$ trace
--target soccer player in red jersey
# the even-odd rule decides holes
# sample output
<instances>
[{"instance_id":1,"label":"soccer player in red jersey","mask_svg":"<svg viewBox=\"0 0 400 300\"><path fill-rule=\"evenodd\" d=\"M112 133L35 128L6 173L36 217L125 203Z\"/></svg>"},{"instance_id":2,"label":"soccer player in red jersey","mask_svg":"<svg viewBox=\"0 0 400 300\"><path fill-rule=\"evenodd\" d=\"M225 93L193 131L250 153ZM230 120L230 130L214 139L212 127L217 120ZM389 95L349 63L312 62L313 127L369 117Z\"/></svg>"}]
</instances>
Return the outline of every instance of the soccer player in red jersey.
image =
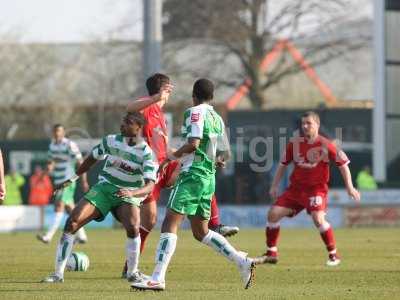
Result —
<instances>
[{"instance_id":1,"label":"soccer player in red jersey","mask_svg":"<svg viewBox=\"0 0 400 300\"><path fill-rule=\"evenodd\" d=\"M332 228L325 218L327 206L327 200L329 176L329 161L334 162L339 169L344 181L347 192L351 198L357 202L360 202L360 193L354 188L349 167L349 160L344 152L336 147L335 143L319 135L320 119L317 113L311 111L305 113L302 117L301 127L303 135L292 138L288 144L272 183L270 190L271 197L276 200L270 209L267 217L266 238L267 250L265 254L257 259L257 263L278 263L278 250L277 245L280 229L279 221L284 217L293 217L305 208L310 215L315 225L319 229L321 237L328 251L327 266L336 266L341 262L336 249L336 245ZM289 187L278 197L278 185L289 163L294 163L294 169L291 174Z\"/></svg>"},{"instance_id":2,"label":"soccer player in red jersey","mask_svg":"<svg viewBox=\"0 0 400 300\"><path fill-rule=\"evenodd\" d=\"M146 88L149 96L142 97L129 103L127 107L127 112L140 112L144 115L146 122L142 132L148 144L155 154L157 160L160 164L167 158L168 146L168 140L166 123L164 114L162 109L169 99L173 87L170 83L169 77L164 74L157 73L146 79ZM153 191L143 202L140 210L141 216L140 236L141 238L141 252L142 252L148 235L155 226L157 219L157 202L159 198L161 190L173 186L180 169L180 162L176 160L171 162L160 172L158 180L154 187ZM219 223L219 218L218 209L215 196L213 196L210 223L210 227L217 229L219 233L225 236L233 235L239 231L238 227L224 226ZM121 275L124 277L126 267Z\"/></svg>"}]
</instances>

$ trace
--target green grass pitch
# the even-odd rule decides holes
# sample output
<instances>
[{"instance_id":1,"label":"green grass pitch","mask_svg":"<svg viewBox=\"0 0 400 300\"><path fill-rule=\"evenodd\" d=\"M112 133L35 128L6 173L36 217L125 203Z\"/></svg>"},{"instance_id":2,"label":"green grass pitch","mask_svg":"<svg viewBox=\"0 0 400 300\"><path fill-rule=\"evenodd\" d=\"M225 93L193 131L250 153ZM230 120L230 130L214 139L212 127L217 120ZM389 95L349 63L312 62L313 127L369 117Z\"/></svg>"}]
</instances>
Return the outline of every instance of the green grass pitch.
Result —
<instances>
[{"instance_id":1,"label":"green grass pitch","mask_svg":"<svg viewBox=\"0 0 400 300\"><path fill-rule=\"evenodd\" d=\"M325 299L400 299L400 228L366 229L336 229L338 248L342 256L342 264L335 268L325 267L326 253L316 230L310 229L283 229L280 242L280 262L276 265L262 265L257 267L254 287L248 290L243 289L236 266L230 263L207 247L195 241L189 231L181 231L178 238L177 250L172 260L167 276L167 290L163 292L132 292L127 282L119 278L124 258L125 237L123 230L89 230L89 244L77 246L73 249L88 253L91 265L87 272L66 272L64 284L42 284L38 282L53 270L54 254L58 237L49 245L40 244L33 233L0 234L0 299L164 299ZM242 250L247 251L253 256L261 254L264 249L264 230L242 230L238 235L230 239L233 245ZM141 270L145 273L150 273L153 266L155 248L159 234L158 230L152 233L144 253L141 258Z\"/></svg>"}]
</instances>

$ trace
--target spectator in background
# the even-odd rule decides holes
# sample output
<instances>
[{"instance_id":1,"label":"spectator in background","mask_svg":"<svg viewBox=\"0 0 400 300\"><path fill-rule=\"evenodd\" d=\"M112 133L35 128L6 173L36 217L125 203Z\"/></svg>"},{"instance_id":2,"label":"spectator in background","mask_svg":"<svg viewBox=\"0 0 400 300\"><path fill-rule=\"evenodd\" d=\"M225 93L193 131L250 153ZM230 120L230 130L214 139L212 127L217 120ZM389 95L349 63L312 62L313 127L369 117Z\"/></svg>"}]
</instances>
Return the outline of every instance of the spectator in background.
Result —
<instances>
[{"instance_id":1,"label":"spectator in background","mask_svg":"<svg viewBox=\"0 0 400 300\"><path fill-rule=\"evenodd\" d=\"M5 184L7 187L7 194L4 201L4 205L20 205L24 203L22 203L21 190L20 190L25 183L25 178L21 175L15 170L12 169L9 174L8 173L5 177Z\"/></svg>"},{"instance_id":2,"label":"spectator in background","mask_svg":"<svg viewBox=\"0 0 400 300\"><path fill-rule=\"evenodd\" d=\"M37 165L35 168L33 173L29 180L30 189L29 198L29 204L34 205L43 206L49 204L50 198L52 194L53 189L50 177L43 170L41 166Z\"/></svg>"},{"instance_id":3,"label":"spectator in background","mask_svg":"<svg viewBox=\"0 0 400 300\"><path fill-rule=\"evenodd\" d=\"M38 164L35 168L33 173L29 180L30 189L29 196L29 204L39 206L41 215L40 220L40 227L42 231L44 228L44 207L49 204L50 200L53 190L51 179L47 173L43 171L42 167Z\"/></svg>"},{"instance_id":4,"label":"spectator in background","mask_svg":"<svg viewBox=\"0 0 400 300\"><path fill-rule=\"evenodd\" d=\"M361 190L376 190L377 188L377 184L374 178L371 174L371 170L369 166L365 165L363 168L358 174L356 180L357 188Z\"/></svg>"},{"instance_id":5,"label":"spectator in background","mask_svg":"<svg viewBox=\"0 0 400 300\"><path fill-rule=\"evenodd\" d=\"M6 188L4 174L4 165L3 161L2 152L0 148L0 206L3 202L5 197L6 192Z\"/></svg>"}]
</instances>

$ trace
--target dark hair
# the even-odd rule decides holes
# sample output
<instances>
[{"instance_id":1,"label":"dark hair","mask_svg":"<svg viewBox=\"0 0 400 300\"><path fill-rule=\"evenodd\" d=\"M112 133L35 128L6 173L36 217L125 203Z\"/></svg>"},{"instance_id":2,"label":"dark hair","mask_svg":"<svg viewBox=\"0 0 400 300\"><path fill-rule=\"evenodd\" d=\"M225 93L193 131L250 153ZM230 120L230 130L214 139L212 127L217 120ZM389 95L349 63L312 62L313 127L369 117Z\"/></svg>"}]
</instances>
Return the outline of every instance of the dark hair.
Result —
<instances>
[{"instance_id":1,"label":"dark hair","mask_svg":"<svg viewBox=\"0 0 400 300\"><path fill-rule=\"evenodd\" d=\"M209 80L204 78L200 79L199 79L194 83L193 90L193 97L194 97L200 102L209 101L213 99L214 87L213 83Z\"/></svg>"},{"instance_id":2,"label":"dark hair","mask_svg":"<svg viewBox=\"0 0 400 300\"><path fill-rule=\"evenodd\" d=\"M60 123L55 124L53 126L53 130L55 130L61 127L64 128L64 126Z\"/></svg>"},{"instance_id":3,"label":"dark hair","mask_svg":"<svg viewBox=\"0 0 400 300\"><path fill-rule=\"evenodd\" d=\"M142 127L146 124L146 121L142 113L138 112L130 112L126 114L125 118L133 122L135 122Z\"/></svg>"},{"instance_id":4,"label":"dark hair","mask_svg":"<svg viewBox=\"0 0 400 300\"><path fill-rule=\"evenodd\" d=\"M312 117L319 125L320 123L320 118L318 114L319 113L317 113L313 111L309 111L305 112L302 116L302 118Z\"/></svg>"},{"instance_id":5,"label":"dark hair","mask_svg":"<svg viewBox=\"0 0 400 300\"><path fill-rule=\"evenodd\" d=\"M159 73L155 73L146 80L146 87L149 95L151 96L158 93L159 92L161 87L165 84L168 84L170 81L169 77L167 75Z\"/></svg>"}]
</instances>

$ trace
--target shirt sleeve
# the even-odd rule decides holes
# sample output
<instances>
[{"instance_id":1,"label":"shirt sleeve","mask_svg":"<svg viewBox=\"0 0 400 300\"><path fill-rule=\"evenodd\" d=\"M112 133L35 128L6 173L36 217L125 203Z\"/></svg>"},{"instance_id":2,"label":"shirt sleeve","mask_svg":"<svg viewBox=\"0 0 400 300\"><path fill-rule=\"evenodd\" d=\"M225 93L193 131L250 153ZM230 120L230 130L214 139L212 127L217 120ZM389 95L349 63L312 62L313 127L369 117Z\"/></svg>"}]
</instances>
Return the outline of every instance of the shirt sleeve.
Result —
<instances>
[{"instance_id":1,"label":"shirt sleeve","mask_svg":"<svg viewBox=\"0 0 400 300\"><path fill-rule=\"evenodd\" d=\"M332 142L328 144L328 152L329 160L335 162L336 166L340 167L341 166L349 164L350 162L349 158L347 156L344 151L339 148L337 148L336 144Z\"/></svg>"},{"instance_id":2,"label":"shirt sleeve","mask_svg":"<svg viewBox=\"0 0 400 300\"><path fill-rule=\"evenodd\" d=\"M152 181L156 182L157 176L158 165L155 161L154 153L153 152L149 146L146 146L144 153L143 162L143 175L144 179L152 180Z\"/></svg>"},{"instance_id":3,"label":"shirt sleeve","mask_svg":"<svg viewBox=\"0 0 400 300\"><path fill-rule=\"evenodd\" d=\"M92 156L97 160L102 160L106 159L109 153L108 141L107 137L104 137L100 143L92 149Z\"/></svg>"},{"instance_id":4,"label":"shirt sleeve","mask_svg":"<svg viewBox=\"0 0 400 300\"><path fill-rule=\"evenodd\" d=\"M69 145L69 153L71 157L72 158L77 160L81 160L82 159L82 155L77 144L75 142L71 141Z\"/></svg>"},{"instance_id":5,"label":"shirt sleeve","mask_svg":"<svg viewBox=\"0 0 400 300\"><path fill-rule=\"evenodd\" d=\"M190 125L190 130L188 133L187 138L199 138L201 139L203 137L204 119L203 111L202 111L201 107L196 106L191 108L189 119Z\"/></svg>"},{"instance_id":6,"label":"shirt sleeve","mask_svg":"<svg viewBox=\"0 0 400 300\"><path fill-rule=\"evenodd\" d=\"M217 151L224 152L229 151L230 153L230 145L228 137L224 123L222 121L222 131L221 135L218 136L217 141Z\"/></svg>"},{"instance_id":7,"label":"shirt sleeve","mask_svg":"<svg viewBox=\"0 0 400 300\"><path fill-rule=\"evenodd\" d=\"M281 164L286 165L290 164L293 160L293 143L291 142L289 143L288 143L284 152L282 155L280 162Z\"/></svg>"}]
</instances>

